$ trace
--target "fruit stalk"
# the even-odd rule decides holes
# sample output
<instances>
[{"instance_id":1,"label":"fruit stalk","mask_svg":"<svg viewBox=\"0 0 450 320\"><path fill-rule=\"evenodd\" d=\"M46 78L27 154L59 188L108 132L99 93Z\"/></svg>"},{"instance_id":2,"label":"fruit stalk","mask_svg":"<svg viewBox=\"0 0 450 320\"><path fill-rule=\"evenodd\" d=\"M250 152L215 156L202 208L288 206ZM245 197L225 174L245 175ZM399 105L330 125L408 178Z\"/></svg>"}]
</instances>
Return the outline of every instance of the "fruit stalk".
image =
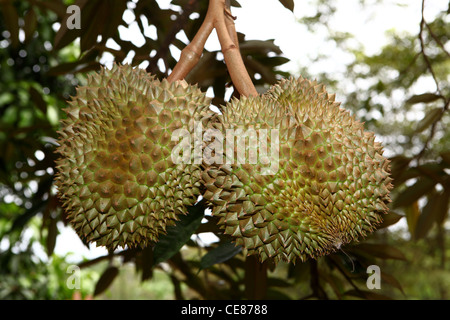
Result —
<instances>
[{"instance_id":1,"label":"fruit stalk","mask_svg":"<svg viewBox=\"0 0 450 320\"><path fill-rule=\"evenodd\" d=\"M168 79L171 82L183 79L199 61L205 44L213 29L217 29L216 30L227 67L234 85L241 95L246 96L257 96L258 94L245 67L239 50L237 37L232 16L229 9L229 5L226 0L210 0L208 11L202 25L191 43L184 48L181 54L180 59Z\"/></svg>"},{"instance_id":2,"label":"fruit stalk","mask_svg":"<svg viewBox=\"0 0 450 320\"><path fill-rule=\"evenodd\" d=\"M214 28L213 19L213 13L209 8L204 21L201 26L191 43L190 43L181 51L180 59L167 79L170 83L171 82L184 79L187 75L195 66L198 62L202 54L206 41L209 37L211 33Z\"/></svg>"}]
</instances>

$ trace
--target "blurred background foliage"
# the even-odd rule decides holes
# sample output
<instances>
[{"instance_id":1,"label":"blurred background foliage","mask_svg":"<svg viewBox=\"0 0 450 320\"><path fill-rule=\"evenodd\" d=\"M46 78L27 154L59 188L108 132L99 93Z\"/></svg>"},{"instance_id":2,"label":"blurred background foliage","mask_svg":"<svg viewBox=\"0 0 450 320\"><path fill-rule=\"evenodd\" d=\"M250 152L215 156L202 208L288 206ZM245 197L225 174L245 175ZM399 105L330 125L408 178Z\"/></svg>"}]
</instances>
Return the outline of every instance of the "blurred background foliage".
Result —
<instances>
[{"instance_id":1,"label":"blurred background foliage","mask_svg":"<svg viewBox=\"0 0 450 320\"><path fill-rule=\"evenodd\" d=\"M174 0L162 7L158 1L88 0L0 0L0 299L194 299L231 299L254 298L290 299L450 299L449 235L450 157L449 105L450 101L449 7L429 21L424 18L425 0L423 4L418 34L390 32L390 42L374 55L367 55L362 46L355 46L353 34L330 30L326 23L335 14L337 1L309 0L316 8L316 14L301 17L298 22L305 25L311 33L326 30L327 40L353 57L343 73L329 72L311 74L307 64L293 74L318 79L343 98L342 102L383 142L387 156L391 159L394 182L391 210L380 230L363 241L349 245L332 255L303 263L270 265L267 278L262 287L254 286L259 266L242 255L217 228L213 217L205 213L202 204L196 207L173 228L161 244L143 249L124 249L90 260L73 261L70 255L56 255L54 249L68 223L57 199L54 185L56 137L65 102L86 79L86 73L99 69L106 57L121 64L125 61L142 68L162 78L167 76L176 63L178 54L194 36L207 12L207 0ZM239 33L240 48L248 71L259 91L263 92L280 78L290 76L279 68L288 61L273 39L252 40ZM220 51L205 51L203 57L187 79L210 93L216 106L222 105L235 94ZM380 265L382 273L382 290L370 290L366 287L367 267L373 264ZM67 28L67 6L75 4L81 8L81 30ZM81 268L81 289L70 289L68 267L75 264ZM120 31L137 22L142 44L137 45ZM218 237L216 242L204 243L198 235L212 232ZM310 63L317 63L332 58L333 52L321 53ZM294 10L294 1L279 0L286 10ZM239 6L239 2L231 1L232 6ZM381 0L371 5L383 5Z\"/></svg>"}]
</instances>

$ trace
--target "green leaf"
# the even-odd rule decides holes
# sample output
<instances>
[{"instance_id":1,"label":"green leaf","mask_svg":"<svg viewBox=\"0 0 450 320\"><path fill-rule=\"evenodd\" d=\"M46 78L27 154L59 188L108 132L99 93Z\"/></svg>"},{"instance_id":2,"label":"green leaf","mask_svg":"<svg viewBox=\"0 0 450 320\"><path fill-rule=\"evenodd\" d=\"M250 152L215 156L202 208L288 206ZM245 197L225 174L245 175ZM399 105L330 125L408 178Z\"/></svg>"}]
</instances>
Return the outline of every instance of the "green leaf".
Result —
<instances>
[{"instance_id":1,"label":"green leaf","mask_svg":"<svg viewBox=\"0 0 450 320\"><path fill-rule=\"evenodd\" d=\"M442 192L439 196L436 201L437 201L436 212L437 210L436 217L436 221L439 226L443 225L447 216L449 215L450 197L450 190L447 189Z\"/></svg>"},{"instance_id":2,"label":"green leaf","mask_svg":"<svg viewBox=\"0 0 450 320\"><path fill-rule=\"evenodd\" d=\"M423 94L415 95L409 98L406 102L408 104L427 103L428 103L438 100L436 99L444 98L440 95L439 95L431 93L425 93Z\"/></svg>"},{"instance_id":3,"label":"green leaf","mask_svg":"<svg viewBox=\"0 0 450 320\"><path fill-rule=\"evenodd\" d=\"M15 230L22 230L29 221L35 216L43 211L47 205L48 201L47 200L43 201L35 202L33 206L22 214L14 219L11 227L9 231L7 232L12 232Z\"/></svg>"},{"instance_id":4,"label":"green leaf","mask_svg":"<svg viewBox=\"0 0 450 320\"><path fill-rule=\"evenodd\" d=\"M77 60L79 61L64 63L51 68L46 74L54 76L59 75L63 75L68 73L72 73L85 72L92 70L97 70L100 66L99 62L95 61L98 54L98 50L89 50L81 59Z\"/></svg>"},{"instance_id":5,"label":"green leaf","mask_svg":"<svg viewBox=\"0 0 450 320\"><path fill-rule=\"evenodd\" d=\"M282 5L286 8L293 12L294 10L294 0L279 0Z\"/></svg>"},{"instance_id":6,"label":"green leaf","mask_svg":"<svg viewBox=\"0 0 450 320\"><path fill-rule=\"evenodd\" d=\"M292 298L288 295L285 293L281 291L270 288L268 288L267 291L267 299L272 300L291 300Z\"/></svg>"},{"instance_id":7,"label":"green leaf","mask_svg":"<svg viewBox=\"0 0 450 320\"><path fill-rule=\"evenodd\" d=\"M263 53L273 52L277 54L281 54L282 52L279 46L277 46L274 42L274 40L268 40L264 41L260 40L247 40L240 44L240 49L243 54L248 53L256 52Z\"/></svg>"},{"instance_id":8,"label":"green leaf","mask_svg":"<svg viewBox=\"0 0 450 320\"><path fill-rule=\"evenodd\" d=\"M399 185L398 179L401 177L405 170L407 170L411 161L411 159L406 157L402 155L399 155L394 157L390 158L391 162L391 173L392 177L397 185Z\"/></svg>"},{"instance_id":9,"label":"green leaf","mask_svg":"<svg viewBox=\"0 0 450 320\"><path fill-rule=\"evenodd\" d=\"M237 246L231 242L226 242L213 249L203 256L200 262L200 269L205 269L215 264L221 263L233 257L237 254L242 250L242 246Z\"/></svg>"},{"instance_id":10,"label":"green leaf","mask_svg":"<svg viewBox=\"0 0 450 320\"><path fill-rule=\"evenodd\" d=\"M175 226L171 226L167 228L167 234L161 236L154 248L154 263L155 265L169 259L181 249L185 243L189 240L191 236L197 229L199 227L204 216L204 209L205 211L204 201L200 201L197 205L188 208L189 214L180 217L180 219Z\"/></svg>"},{"instance_id":11,"label":"green leaf","mask_svg":"<svg viewBox=\"0 0 450 320\"><path fill-rule=\"evenodd\" d=\"M442 116L444 114L442 108L435 108L427 113L425 117L419 122L415 131L416 133L420 133L439 120Z\"/></svg>"},{"instance_id":12,"label":"green leaf","mask_svg":"<svg viewBox=\"0 0 450 320\"><path fill-rule=\"evenodd\" d=\"M406 170L399 176L394 180L397 185L399 185L410 179L415 178L425 177L429 177L437 181L444 178L446 175L444 169L446 168L443 165L435 162L431 162L415 167L411 167Z\"/></svg>"},{"instance_id":13,"label":"green leaf","mask_svg":"<svg viewBox=\"0 0 450 320\"><path fill-rule=\"evenodd\" d=\"M84 52L90 49L96 44L98 36L102 33L105 28L108 17L106 15L105 6L112 5L115 3L109 3L97 1L89 1L82 10L82 16L81 21L83 33L81 34L80 45L81 52Z\"/></svg>"},{"instance_id":14,"label":"green leaf","mask_svg":"<svg viewBox=\"0 0 450 320\"><path fill-rule=\"evenodd\" d=\"M45 9L50 10L57 14L60 19L64 18L66 14L66 6L60 1L53 1L43 0L41 1L34 1L35 4L40 7Z\"/></svg>"},{"instance_id":15,"label":"green leaf","mask_svg":"<svg viewBox=\"0 0 450 320\"><path fill-rule=\"evenodd\" d=\"M111 284L119 273L119 269L118 268L113 266L109 266L103 273L96 284L94 292L94 296L98 295L104 292Z\"/></svg>"},{"instance_id":16,"label":"green leaf","mask_svg":"<svg viewBox=\"0 0 450 320\"><path fill-rule=\"evenodd\" d=\"M105 27L101 33L102 37L102 42L111 37L117 32L118 26L123 22L122 17L124 12L127 8L127 1L119 0L112 1L105 1L103 4L103 8L101 8L105 13Z\"/></svg>"},{"instance_id":17,"label":"green leaf","mask_svg":"<svg viewBox=\"0 0 450 320\"><path fill-rule=\"evenodd\" d=\"M264 81L270 84L272 84L276 83L277 79L275 75L270 68L269 68L265 65L253 59L247 59L245 56L243 59L245 64L249 70L255 73L259 73Z\"/></svg>"},{"instance_id":18,"label":"green leaf","mask_svg":"<svg viewBox=\"0 0 450 320\"><path fill-rule=\"evenodd\" d=\"M235 0L231 0L230 3L231 6L237 7L241 8L241 6L239 2Z\"/></svg>"},{"instance_id":19,"label":"green leaf","mask_svg":"<svg viewBox=\"0 0 450 320\"><path fill-rule=\"evenodd\" d=\"M391 285L396 288L404 294L403 288L402 287L400 283L396 278L391 275L384 272L381 272L381 278L383 283L387 283Z\"/></svg>"},{"instance_id":20,"label":"green leaf","mask_svg":"<svg viewBox=\"0 0 450 320\"><path fill-rule=\"evenodd\" d=\"M448 168L450 167L450 151L445 151L440 153L440 157L441 157L443 161L446 165L445 167Z\"/></svg>"},{"instance_id":21,"label":"green leaf","mask_svg":"<svg viewBox=\"0 0 450 320\"><path fill-rule=\"evenodd\" d=\"M77 37L81 36L83 27L84 27L83 22L83 18L86 14L85 7L88 2L87 0L79 0L74 3L80 8L81 16L81 29L69 29L67 25L67 20L71 17L72 13L67 13L61 23L60 29L57 32L54 39L54 43L53 50L59 50L74 41Z\"/></svg>"},{"instance_id":22,"label":"green leaf","mask_svg":"<svg viewBox=\"0 0 450 320\"><path fill-rule=\"evenodd\" d=\"M58 235L57 223L58 219L50 218L49 221L47 238L46 239L46 243L47 255L50 256L52 255L55 247L57 235Z\"/></svg>"},{"instance_id":23,"label":"green leaf","mask_svg":"<svg viewBox=\"0 0 450 320\"><path fill-rule=\"evenodd\" d=\"M424 177L417 180L416 183L409 187L408 187L398 195L393 204L393 208L404 207L410 205L432 190L436 183L436 182L430 179Z\"/></svg>"}]
</instances>

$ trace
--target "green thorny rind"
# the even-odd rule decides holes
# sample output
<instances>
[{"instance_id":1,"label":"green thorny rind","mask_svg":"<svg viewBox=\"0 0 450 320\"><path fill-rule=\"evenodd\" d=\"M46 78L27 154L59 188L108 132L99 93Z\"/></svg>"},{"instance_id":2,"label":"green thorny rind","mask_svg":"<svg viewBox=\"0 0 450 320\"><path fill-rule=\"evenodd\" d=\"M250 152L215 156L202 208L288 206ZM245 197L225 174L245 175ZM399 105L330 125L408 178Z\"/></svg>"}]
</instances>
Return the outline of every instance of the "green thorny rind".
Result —
<instances>
[{"instance_id":1,"label":"green thorny rind","mask_svg":"<svg viewBox=\"0 0 450 320\"><path fill-rule=\"evenodd\" d=\"M302 78L296 79L291 78L280 82L269 90L264 96L244 98L228 103L218 121L210 125L221 130L241 128L243 133L248 129L279 130L279 169L274 175L261 175L264 165L259 161L255 164L225 164L208 166L202 175L206 190L204 196L213 206L213 215L220 217L219 223L238 245L242 245L249 255L257 254L262 262L270 257L276 262L283 260L289 262L299 258L303 261L309 257L316 258L339 249L342 245L371 233L382 220L382 214L387 212L391 185L389 162L382 154L382 148L372 133L364 131L363 124L357 121L335 101L334 95L327 94L324 86Z\"/></svg>"}]
</instances>

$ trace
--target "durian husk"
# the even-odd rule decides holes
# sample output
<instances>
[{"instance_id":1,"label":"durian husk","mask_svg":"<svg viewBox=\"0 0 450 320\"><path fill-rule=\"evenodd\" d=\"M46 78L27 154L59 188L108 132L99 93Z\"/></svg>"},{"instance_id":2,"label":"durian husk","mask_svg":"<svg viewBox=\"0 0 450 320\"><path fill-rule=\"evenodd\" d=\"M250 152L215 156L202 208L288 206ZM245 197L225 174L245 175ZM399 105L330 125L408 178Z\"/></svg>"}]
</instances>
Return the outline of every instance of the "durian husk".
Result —
<instances>
[{"instance_id":1,"label":"durian husk","mask_svg":"<svg viewBox=\"0 0 450 320\"><path fill-rule=\"evenodd\" d=\"M94 243L112 250L118 247L144 247L157 241L160 235L165 233L167 227L173 225L181 215L187 214L187 207L195 204L202 192L201 168L192 157L184 163L176 163L172 161L171 153L178 142L172 139L173 133L179 129L193 134L194 122L205 123L212 113L209 109L210 101L199 88L180 80L170 83L166 80L160 81L143 70L126 65L114 65L111 70L105 68L89 77L86 86L79 87L66 110L67 118L62 121L62 128L59 132L59 140L56 183L60 199L75 230L85 243Z\"/></svg>"},{"instance_id":2,"label":"durian husk","mask_svg":"<svg viewBox=\"0 0 450 320\"><path fill-rule=\"evenodd\" d=\"M257 163L237 164L236 159L239 148L235 142L234 163L226 164L226 155L221 164L209 164L203 172L202 177L206 190L203 197L212 205L212 214L219 218L219 224L237 245L242 245L248 255L256 254L262 262L270 257L275 263L282 260L288 262L319 257L336 251L343 245L372 233L381 222L383 214L388 211L389 195L391 184L389 161L384 157L381 144L375 141L374 133L365 131L362 123L356 120L336 102L334 95L329 95L324 86L300 77L283 80L273 87L263 96L234 99L225 106L217 121L210 123L210 127L226 132L227 129L240 129L244 132L249 129L266 129L270 138L270 131L275 130L279 133L278 150L278 170L272 174L267 174L268 164L259 157ZM244 145L248 152L249 141ZM269 138L267 146L272 144Z\"/></svg>"}]
</instances>

